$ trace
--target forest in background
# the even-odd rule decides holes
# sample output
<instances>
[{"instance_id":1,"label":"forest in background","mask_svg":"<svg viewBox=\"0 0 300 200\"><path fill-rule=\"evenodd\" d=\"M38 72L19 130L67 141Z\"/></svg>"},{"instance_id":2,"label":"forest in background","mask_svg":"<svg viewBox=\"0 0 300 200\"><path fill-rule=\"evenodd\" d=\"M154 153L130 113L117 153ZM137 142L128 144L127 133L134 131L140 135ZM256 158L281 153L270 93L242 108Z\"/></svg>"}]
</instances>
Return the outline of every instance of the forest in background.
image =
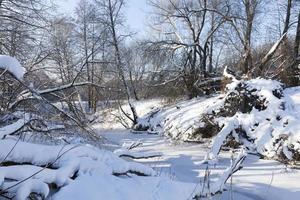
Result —
<instances>
[{"instance_id":1,"label":"forest in background","mask_svg":"<svg viewBox=\"0 0 300 200\"><path fill-rule=\"evenodd\" d=\"M69 102L76 101L80 98L88 102L89 109L95 113L98 101L122 99L139 99L162 96L173 98L184 95L190 98L213 93L222 89L222 71L226 65L237 77L278 79L290 86L298 85L299 43L299 4L298 0L280 1L265 0L221 1L217 0L211 1L202 0L192 1L187 0L177 1L146 1L151 10L148 14L149 28L144 38L135 38L135 35L126 24L126 17L123 12L127 5L125 0L97 1L81 0L76 7L75 16L61 16L54 14L55 6L46 1L37 0L31 1L5 1L1 2L1 44L0 53L16 57L27 70L25 79L28 84L41 90L63 86L70 90L61 90L57 96L47 93L49 100L54 101L64 100ZM8 96L1 100L1 105L8 105L7 99L16 98L21 89L11 91L5 81L1 85ZM0 78L5 79L5 75Z\"/></svg>"}]
</instances>

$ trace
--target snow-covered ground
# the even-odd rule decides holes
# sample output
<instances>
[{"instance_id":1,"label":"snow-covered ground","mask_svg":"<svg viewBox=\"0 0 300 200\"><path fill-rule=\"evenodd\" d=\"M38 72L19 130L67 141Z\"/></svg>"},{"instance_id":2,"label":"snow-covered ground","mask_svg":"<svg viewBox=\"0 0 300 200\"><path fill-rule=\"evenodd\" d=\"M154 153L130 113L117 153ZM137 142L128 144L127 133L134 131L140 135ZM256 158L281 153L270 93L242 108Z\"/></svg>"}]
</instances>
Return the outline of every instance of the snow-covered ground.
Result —
<instances>
[{"instance_id":1,"label":"snow-covered ground","mask_svg":"<svg viewBox=\"0 0 300 200\"><path fill-rule=\"evenodd\" d=\"M161 200L170 199L174 200L191 199L198 192L202 191L205 175L209 174L210 183L214 183L224 170L230 166L231 156L237 157L237 152L222 151L219 158L218 163L210 164L203 162L211 147L209 143L191 143L175 142L162 135L142 133L137 135L113 121L114 120L97 121L93 126L98 134L106 138L106 147L115 152L112 153L104 149L100 150L90 146L79 146L72 150L57 161L56 160L62 149L73 149L73 145L61 146L52 146L35 145L6 139L2 140L0 159L21 163L30 163L25 165L7 166L1 167L0 179L3 183L1 187L7 188L30 176L36 172L37 174L14 189L17 194L17 199L23 200L31 192L39 192L51 199L62 199L66 200L73 199L89 199L136 200L140 199L155 200ZM236 173L227 182L226 186L227 190L207 199L220 199L229 200L233 199L246 200L254 199L263 200L284 200L287 196L292 200L299 200L300 192L299 182L300 178L300 170L287 168L284 164L271 160L263 160L255 155L248 155L244 163L244 168ZM157 99L149 102L142 102L137 105L140 117L157 107L162 107L163 103ZM127 157L117 158L122 153L126 153L126 149L121 150L135 143L143 144L129 150L132 155L159 155L153 158L143 159L134 159ZM294 88L285 91L293 102L295 109L300 109L300 88ZM55 184L61 188L53 194L46 184ZM132 173L132 171L141 172L151 176L139 176ZM15 142L17 144L13 151L6 157L8 151L13 148ZM47 163L51 163L52 168L48 169L44 168ZM8 178L16 181L7 182ZM196 105L191 102L191 106ZM34 149L39 149L38 153Z\"/></svg>"},{"instance_id":2,"label":"snow-covered ground","mask_svg":"<svg viewBox=\"0 0 300 200\"><path fill-rule=\"evenodd\" d=\"M136 152L145 152L147 153L160 152L163 156L149 159L141 159L135 160L151 167L162 177L167 177L177 183L177 181L181 182L188 183L192 191L196 190L201 191L203 183L203 179L208 167L211 172L210 176L213 181L230 163L232 152L222 151L217 164L213 165L209 165L203 161L205 157L210 150L210 144L189 143L175 142L161 135L145 134L134 134L118 125L114 124L110 124L112 128L106 129L101 123L94 126L100 135L105 136L111 144L112 149L120 147L125 143L129 144L138 141L144 144L131 151ZM288 197L291 200L298 200L300 196L300 170L296 169L292 169L281 163L273 160L264 160L255 155L248 155L243 165L245 167L236 173L227 183L227 190L223 194L214 196L213 199L233 199L246 200L250 199L267 200L283 200ZM300 115L300 88L292 88L284 91L285 95L289 96L294 105L295 111ZM137 110L142 110L143 113L148 113L150 108L141 104L137 106ZM179 197L173 199L181 199Z\"/></svg>"},{"instance_id":3,"label":"snow-covered ground","mask_svg":"<svg viewBox=\"0 0 300 200\"><path fill-rule=\"evenodd\" d=\"M130 143L136 141L140 141L144 144L136 149L137 151L150 152L161 152L163 157L137 160L151 167L161 176L165 176L177 181L191 183L190 187L200 189L202 184L207 165L202 162L209 149L208 145L203 144L189 143L175 143L161 136L145 134L133 134L129 131L124 129L106 130L101 129L99 133L109 139L112 143L121 145L124 143ZM232 179L232 191L229 184L227 184L228 191L214 197L213 199L232 199L244 200L253 199L276 200L285 200L287 195L290 200L298 200L300 195L300 170L290 169L284 165L276 161L270 160L263 160L254 155L248 155L244 163L244 168L236 173ZM230 162L231 153L227 152L222 152L219 162L215 167L210 166L211 173L213 178L228 166ZM174 199L180 200L180 197Z\"/></svg>"},{"instance_id":4,"label":"snow-covered ground","mask_svg":"<svg viewBox=\"0 0 300 200\"><path fill-rule=\"evenodd\" d=\"M300 117L300 87L295 87L291 88L288 88L284 90L284 92L285 96L289 96L292 102L293 102L294 108L295 113L299 115L297 116Z\"/></svg>"}]
</instances>

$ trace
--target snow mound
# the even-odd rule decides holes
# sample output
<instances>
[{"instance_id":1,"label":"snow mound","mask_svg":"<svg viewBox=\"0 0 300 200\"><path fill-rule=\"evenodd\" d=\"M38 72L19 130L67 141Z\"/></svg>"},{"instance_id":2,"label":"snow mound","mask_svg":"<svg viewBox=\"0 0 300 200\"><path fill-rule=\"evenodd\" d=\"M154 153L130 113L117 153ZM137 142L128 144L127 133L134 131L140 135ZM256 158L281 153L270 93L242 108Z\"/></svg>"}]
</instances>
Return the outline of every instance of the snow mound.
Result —
<instances>
[{"instance_id":1,"label":"snow mound","mask_svg":"<svg viewBox=\"0 0 300 200\"><path fill-rule=\"evenodd\" d=\"M213 140L212 148L208 156L209 159L215 159L217 156L222 146L228 142L228 140L233 140L247 147L247 149L269 158L279 159L287 162L300 159L300 121L299 114L295 108L295 103L291 98L292 92L285 92L282 84L278 81L261 79L255 79L251 80L245 80L235 81L227 86L228 90L224 99L224 105L218 112L216 110L215 121L221 129L217 135Z\"/></svg>"},{"instance_id":2,"label":"snow mound","mask_svg":"<svg viewBox=\"0 0 300 200\"><path fill-rule=\"evenodd\" d=\"M222 101L221 96L217 96L209 98L198 98L181 102L174 105L158 109L155 110L140 118L137 125L134 128L137 130L145 130L153 132L157 132L160 134L164 134L174 139L179 139L185 141L194 141L199 140L205 136L207 132L205 131L205 115L213 110L213 108L217 108L222 105ZM203 128L204 130L200 130Z\"/></svg>"},{"instance_id":3,"label":"snow mound","mask_svg":"<svg viewBox=\"0 0 300 200\"><path fill-rule=\"evenodd\" d=\"M26 69L22 66L21 65L17 59L13 57L5 55L0 55L0 69L6 70L10 73L16 78L20 80L22 80L24 75L26 71Z\"/></svg>"}]
</instances>

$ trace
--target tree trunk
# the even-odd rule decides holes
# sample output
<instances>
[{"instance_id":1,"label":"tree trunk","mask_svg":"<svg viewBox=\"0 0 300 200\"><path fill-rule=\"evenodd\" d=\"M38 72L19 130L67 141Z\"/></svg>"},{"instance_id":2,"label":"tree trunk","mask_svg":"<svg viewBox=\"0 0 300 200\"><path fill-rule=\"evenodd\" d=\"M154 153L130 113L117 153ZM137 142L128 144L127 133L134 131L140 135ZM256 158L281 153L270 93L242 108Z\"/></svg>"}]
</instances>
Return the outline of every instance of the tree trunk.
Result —
<instances>
[{"instance_id":1,"label":"tree trunk","mask_svg":"<svg viewBox=\"0 0 300 200\"><path fill-rule=\"evenodd\" d=\"M299 86L300 84L300 68L299 70L300 64L300 56L299 52L300 42L300 12L299 10L297 26L297 30L295 39L294 54L295 63L294 64L292 67L291 72L292 70L292 78L291 76L292 81L291 82L292 86Z\"/></svg>"},{"instance_id":2,"label":"tree trunk","mask_svg":"<svg viewBox=\"0 0 300 200\"><path fill-rule=\"evenodd\" d=\"M116 63L119 75L124 86L127 99L130 109L132 113L132 117L133 126L137 124L138 120L138 116L136 112L136 110L132 102L131 101L131 97L129 88L127 83L126 80L123 68L123 63L122 65L121 57L119 49L119 45L115 28L116 24L115 25L115 20L113 15L113 11L111 3L111 0L109 0L109 10L110 24L112 33L113 41L113 45L115 49L115 55Z\"/></svg>"},{"instance_id":3,"label":"tree trunk","mask_svg":"<svg viewBox=\"0 0 300 200\"><path fill-rule=\"evenodd\" d=\"M252 66L252 61L251 42L251 38L253 23L255 12L255 7L256 1L252 2L249 0L245 0L244 4L246 12L246 18L247 22L246 23L246 27L244 41L244 46L243 65L243 73L246 74L251 70Z\"/></svg>"},{"instance_id":4,"label":"tree trunk","mask_svg":"<svg viewBox=\"0 0 300 200\"><path fill-rule=\"evenodd\" d=\"M135 85L134 80L133 82L132 72L133 71L129 70L129 76L132 89L133 94L136 101L139 101L139 99Z\"/></svg>"},{"instance_id":5,"label":"tree trunk","mask_svg":"<svg viewBox=\"0 0 300 200\"><path fill-rule=\"evenodd\" d=\"M300 10L298 16L297 31L295 39L294 54L296 60L299 65L300 59L299 49L300 45Z\"/></svg>"},{"instance_id":6,"label":"tree trunk","mask_svg":"<svg viewBox=\"0 0 300 200\"><path fill-rule=\"evenodd\" d=\"M83 32L84 48L85 60L86 64L87 74L87 79L89 83L91 81L90 72L89 59L88 52L87 29L87 24L86 13L84 13L83 24ZM92 108L91 93L91 87L88 87L88 108L90 109ZM86 10L84 7L84 11Z\"/></svg>"},{"instance_id":7,"label":"tree trunk","mask_svg":"<svg viewBox=\"0 0 300 200\"><path fill-rule=\"evenodd\" d=\"M213 71L213 56L214 40L214 35L212 35L210 39L209 55L209 64L208 69L209 73L212 73ZM215 28L214 23L215 19L215 15L214 11L211 15L211 32L213 32Z\"/></svg>"},{"instance_id":8,"label":"tree trunk","mask_svg":"<svg viewBox=\"0 0 300 200\"><path fill-rule=\"evenodd\" d=\"M209 73L212 73L213 71L213 42L214 44L213 35L210 40L209 56L209 65L208 69Z\"/></svg>"}]
</instances>

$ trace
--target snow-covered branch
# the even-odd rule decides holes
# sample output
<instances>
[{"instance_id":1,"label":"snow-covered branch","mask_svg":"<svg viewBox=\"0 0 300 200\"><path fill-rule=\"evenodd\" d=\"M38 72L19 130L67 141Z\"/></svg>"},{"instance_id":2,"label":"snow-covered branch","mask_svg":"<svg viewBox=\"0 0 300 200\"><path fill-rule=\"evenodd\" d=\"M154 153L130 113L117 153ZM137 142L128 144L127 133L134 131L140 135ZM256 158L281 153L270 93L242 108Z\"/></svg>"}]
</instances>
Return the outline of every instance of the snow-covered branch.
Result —
<instances>
[{"instance_id":1,"label":"snow-covered branch","mask_svg":"<svg viewBox=\"0 0 300 200\"><path fill-rule=\"evenodd\" d=\"M206 187L205 184L201 189L201 191L193 198L195 199L199 199L203 198L210 197L216 194L221 193L224 191L227 180L237 171L242 169L242 165L247 155L246 151L243 148L239 153L235 160L231 160L231 165L225 170L223 172L219 178L215 181L209 182L209 185L208 183ZM206 181L210 181L209 179Z\"/></svg>"}]
</instances>

